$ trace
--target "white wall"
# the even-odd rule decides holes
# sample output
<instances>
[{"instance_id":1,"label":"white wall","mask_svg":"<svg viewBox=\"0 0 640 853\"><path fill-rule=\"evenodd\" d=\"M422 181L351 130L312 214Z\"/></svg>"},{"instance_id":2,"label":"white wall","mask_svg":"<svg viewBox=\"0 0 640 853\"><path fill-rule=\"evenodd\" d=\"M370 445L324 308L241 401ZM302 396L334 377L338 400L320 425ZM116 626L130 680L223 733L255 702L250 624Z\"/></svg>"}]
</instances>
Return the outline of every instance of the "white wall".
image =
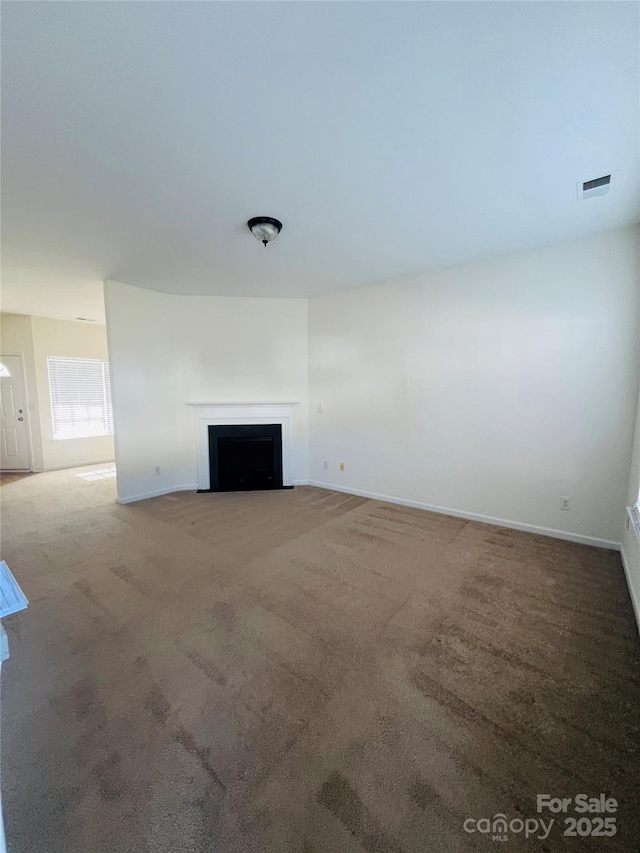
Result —
<instances>
[{"instance_id":1,"label":"white wall","mask_svg":"<svg viewBox=\"0 0 640 853\"><path fill-rule=\"evenodd\" d=\"M295 481L308 481L308 327L307 300L173 296L109 281L104 284L115 417L119 500L125 500L197 485L197 440L195 412L187 402L300 401L294 410L292 426L292 474Z\"/></svg>"},{"instance_id":2,"label":"white wall","mask_svg":"<svg viewBox=\"0 0 640 853\"><path fill-rule=\"evenodd\" d=\"M75 358L95 358L108 361L106 330L104 326L34 316L2 314L2 349L5 354L14 353L22 354L25 368L32 453L32 466L35 471L97 463L114 459L114 445L112 436L99 436L80 439L53 440L47 361L48 356Z\"/></svg>"},{"instance_id":3,"label":"white wall","mask_svg":"<svg viewBox=\"0 0 640 853\"><path fill-rule=\"evenodd\" d=\"M311 481L526 526L564 532L573 536L618 542L626 496L638 386L638 228L625 230L400 281L309 300ZM560 496L571 496L571 512L560 511Z\"/></svg>"},{"instance_id":4,"label":"white wall","mask_svg":"<svg viewBox=\"0 0 640 853\"><path fill-rule=\"evenodd\" d=\"M48 356L59 357L97 359L108 361L106 330L104 326L32 316L33 341L44 463L45 470L56 468L90 464L114 460L114 436L103 436L58 440L53 439L47 360Z\"/></svg>"},{"instance_id":5,"label":"white wall","mask_svg":"<svg viewBox=\"0 0 640 853\"><path fill-rule=\"evenodd\" d=\"M115 408L119 495L124 500L197 485L195 414L186 402L299 400L294 422L293 479L318 483L598 543L618 543L626 499L638 390L638 235L637 227L401 281L309 300L301 300L174 296L112 282L105 285ZM571 497L571 511L560 510L560 496Z\"/></svg>"}]
</instances>

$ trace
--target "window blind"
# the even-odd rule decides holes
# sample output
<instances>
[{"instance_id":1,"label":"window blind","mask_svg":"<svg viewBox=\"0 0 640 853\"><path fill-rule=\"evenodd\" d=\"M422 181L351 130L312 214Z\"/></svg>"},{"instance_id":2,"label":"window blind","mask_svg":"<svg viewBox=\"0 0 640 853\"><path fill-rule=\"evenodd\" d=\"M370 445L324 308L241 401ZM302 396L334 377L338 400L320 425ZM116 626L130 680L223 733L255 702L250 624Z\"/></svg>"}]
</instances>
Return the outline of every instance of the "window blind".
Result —
<instances>
[{"instance_id":1,"label":"window blind","mask_svg":"<svg viewBox=\"0 0 640 853\"><path fill-rule=\"evenodd\" d=\"M111 394L110 373L109 362L102 362L104 395L105 399L105 416L106 430L107 434L113 434L114 430Z\"/></svg>"},{"instance_id":2,"label":"window blind","mask_svg":"<svg viewBox=\"0 0 640 853\"><path fill-rule=\"evenodd\" d=\"M48 365L53 431L53 439L67 439L106 435L113 433L113 421L108 363L98 360L48 357Z\"/></svg>"}]
</instances>

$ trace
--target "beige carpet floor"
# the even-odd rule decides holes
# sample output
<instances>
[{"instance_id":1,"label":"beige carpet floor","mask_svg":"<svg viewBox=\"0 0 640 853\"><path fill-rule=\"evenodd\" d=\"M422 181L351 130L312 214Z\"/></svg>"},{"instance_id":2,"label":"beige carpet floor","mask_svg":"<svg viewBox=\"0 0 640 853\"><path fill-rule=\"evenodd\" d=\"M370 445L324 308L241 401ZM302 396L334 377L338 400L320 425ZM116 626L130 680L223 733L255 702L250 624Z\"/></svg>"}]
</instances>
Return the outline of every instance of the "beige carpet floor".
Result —
<instances>
[{"instance_id":1,"label":"beige carpet floor","mask_svg":"<svg viewBox=\"0 0 640 853\"><path fill-rule=\"evenodd\" d=\"M638 797L640 684L638 638L618 554L308 487L272 493L175 494L124 507L115 504L113 479L83 479L70 470L19 480L2 487L4 555L31 601L29 609L6 620L12 654L2 671L2 786L10 853L416 853L497 849L490 836L464 832L463 821L505 814L509 820L536 818L536 793L567 797L605 793L618 800L616 837L566 837L560 814L546 841L515 832L498 849L537 851L636 851L640 834Z\"/></svg>"}]
</instances>

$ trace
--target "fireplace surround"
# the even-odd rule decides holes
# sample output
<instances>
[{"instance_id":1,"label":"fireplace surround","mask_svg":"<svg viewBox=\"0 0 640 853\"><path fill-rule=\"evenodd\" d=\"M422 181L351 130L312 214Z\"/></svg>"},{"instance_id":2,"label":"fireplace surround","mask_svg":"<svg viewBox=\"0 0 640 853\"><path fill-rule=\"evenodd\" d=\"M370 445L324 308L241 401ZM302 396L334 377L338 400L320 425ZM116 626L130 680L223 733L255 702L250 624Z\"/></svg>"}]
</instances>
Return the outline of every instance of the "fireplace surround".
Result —
<instances>
[{"instance_id":1,"label":"fireplace surround","mask_svg":"<svg viewBox=\"0 0 640 853\"><path fill-rule=\"evenodd\" d=\"M218 402L188 403L194 408L196 416L198 451L198 491L212 491L212 485L210 455L210 440L209 427L239 427L243 426L280 427L281 447L281 484L275 488L293 487L290 458L291 424L293 408L298 402ZM213 486L213 490L220 491L219 484Z\"/></svg>"}]
</instances>

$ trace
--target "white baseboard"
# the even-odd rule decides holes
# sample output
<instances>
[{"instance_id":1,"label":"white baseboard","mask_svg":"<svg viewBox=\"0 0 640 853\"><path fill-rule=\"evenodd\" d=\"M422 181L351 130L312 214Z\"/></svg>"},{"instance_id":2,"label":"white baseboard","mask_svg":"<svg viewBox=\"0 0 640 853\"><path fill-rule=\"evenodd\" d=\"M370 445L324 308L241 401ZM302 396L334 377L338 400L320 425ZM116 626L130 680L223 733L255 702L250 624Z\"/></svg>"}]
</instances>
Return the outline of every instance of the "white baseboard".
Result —
<instances>
[{"instance_id":1,"label":"white baseboard","mask_svg":"<svg viewBox=\"0 0 640 853\"><path fill-rule=\"evenodd\" d=\"M38 473L61 470L72 468L79 468L107 464L115 464L115 460L113 458L109 459L104 459L95 461L66 463L66 464L52 466L48 466L44 468L37 469L33 469L33 473Z\"/></svg>"},{"instance_id":2,"label":"white baseboard","mask_svg":"<svg viewBox=\"0 0 640 853\"><path fill-rule=\"evenodd\" d=\"M179 486L173 486L170 488L161 489L124 498L116 497L116 503L123 505L179 491L195 491L200 488L197 483ZM295 486L310 485L309 480L294 480L291 485Z\"/></svg>"},{"instance_id":3,"label":"white baseboard","mask_svg":"<svg viewBox=\"0 0 640 853\"><path fill-rule=\"evenodd\" d=\"M621 543L620 552L622 563L624 569L627 586L631 600L639 633L640 631L640 599L636 593L632 581L629 565L623 545Z\"/></svg>"},{"instance_id":4,"label":"white baseboard","mask_svg":"<svg viewBox=\"0 0 640 853\"><path fill-rule=\"evenodd\" d=\"M572 532L553 529L500 518L492 517L429 504L423 502L404 499L372 492L344 487L312 480L309 485L330 490L341 492L384 502L406 506L432 512L461 518L472 521L494 525L578 543L590 546L604 548L619 551L621 546L618 542L577 534Z\"/></svg>"},{"instance_id":5,"label":"white baseboard","mask_svg":"<svg viewBox=\"0 0 640 853\"><path fill-rule=\"evenodd\" d=\"M176 486L160 489L123 498L117 497L115 502L121 505L124 505L148 499L181 491L195 491L199 488L198 484L188 484L186 485Z\"/></svg>"}]
</instances>

